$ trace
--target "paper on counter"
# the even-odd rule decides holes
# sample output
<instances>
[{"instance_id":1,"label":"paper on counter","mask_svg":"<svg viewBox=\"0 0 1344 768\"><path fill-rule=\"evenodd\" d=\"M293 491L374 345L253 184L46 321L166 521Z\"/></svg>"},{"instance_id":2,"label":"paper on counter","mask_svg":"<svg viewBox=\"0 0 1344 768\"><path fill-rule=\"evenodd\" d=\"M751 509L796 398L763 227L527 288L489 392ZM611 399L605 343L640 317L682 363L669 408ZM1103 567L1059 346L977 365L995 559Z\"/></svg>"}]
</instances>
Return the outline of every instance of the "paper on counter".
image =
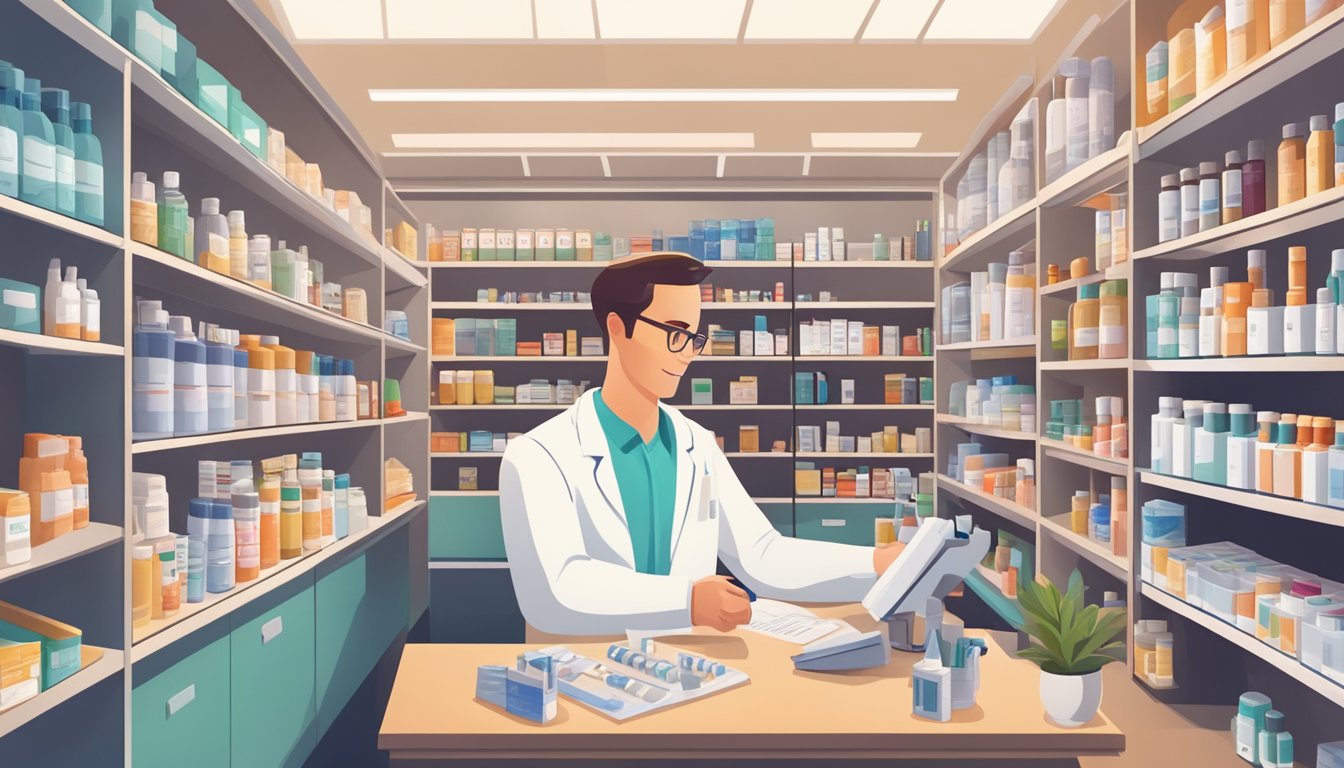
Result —
<instances>
[{"instance_id":1,"label":"paper on counter","mask_svg":"<svg viewBox=\"0 0 1344 768\"><path fill-rule=\"evenodd\" d=\"M804 645L843 629L843 634L856 633L856 629L847 623L839 620L822 619L804 608L776 600L759 599L752 604L752 617L750 623L741 628L746 630L784 641Z\"/></svg>"}]
</instances>

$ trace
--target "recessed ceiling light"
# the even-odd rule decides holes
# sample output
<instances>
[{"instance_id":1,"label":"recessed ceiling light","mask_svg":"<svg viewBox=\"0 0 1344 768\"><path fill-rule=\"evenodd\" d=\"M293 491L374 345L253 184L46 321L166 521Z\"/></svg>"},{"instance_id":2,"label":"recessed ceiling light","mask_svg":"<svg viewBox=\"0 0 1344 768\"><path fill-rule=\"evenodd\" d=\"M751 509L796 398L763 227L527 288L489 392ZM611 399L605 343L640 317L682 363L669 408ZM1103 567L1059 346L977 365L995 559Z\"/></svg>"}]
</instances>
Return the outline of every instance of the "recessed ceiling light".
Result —
<instances>
[{"instance_id":1,"label":"recessed ceiling light","mask_svg":"<svg viewBox=\"0 0 1344 768\"><path fill-rule=\"evenodd\" d=\"M944 0L924 37L925 40L1031 40L1053 9L1059 4L1059 0L966 0Z\"/></svg>"},{"instance_id":2,"label":"recessed ceiling light","mask_svg":"<svg viewBox=\"0 0 1344 768\"><path fill-rule=\"evenodd\" d=\"M533 35L530 0L491 0L487 2L472 0L385 0L389 39L531 39ZM339 15L328 7L328 13Z\"/></svg>"},{"instance_id":3,"label":"recessed ceiling light","mask_svg":"<svg viewBox=\"0 0 1344 768\"><path fill-rule=\"evenodd\" d=\"M959 91L953 88L906 89L602 89L369 89L371 101L408 103L421 102L512 102L521 103L544 102L567 103L672 102L825 102L832 103L881 102L949 102L957 100Z\"/></svg>"},{"instance_id":4,"label":"recessed ceiling light","mask_svg":"<svg viewBox=\"0 0 1344 768\"><path fill-rule=\"evenodd\" d=\"M753 0L744 38L754 40L835 40L854 39L871 5L873 0L828 0L824 3L813 0Z\"/></svg>"},{"instance_id":5,"label":"recessed ceiling light","mask_svg":"<svg viewBox=\"0 0 1344 768\"><path fill-rule=\"evenodd\" d=\"M917 40L926 25L932 12L937 4L937 0L881 0L869 21L863 36L863 40Z\"/></svg>"},{"instance_id":6,"label":"recessed ceiling light","mask_svg":"<svg viewBox=\"0 0 1344 768\"><path fill-rule=\"evenodd\" d=\"M343 4L340 13L332 13L329 0L282 0L282 8L295 38L299 40L328 40L383 39L382 4L377 0L349 0Z\"/></svg>"},{"instance_id":7,"label":"recessed ceiling light","mask_svg":"<svg viewBox=\"0 0 1344 768\"><path fill-rule=\"evenodd\" d=\"M666 40L712 39L737 40L746 0L596 0L600 33L602 39L613 40L625 39Z\"/></svg>"},{"instance_id":8,"label":"recessed ceiling light","mask_svg":"<svg viewBox=\"0 0 1344 768\"><path fill-rule=\"evenodd\" d=\"M534 0L534 8L537 37L541 39L593 39L595 35L591 0Z\"/></svg>"},{"instance_id":9,"label":"recessed ceiling light","mask_svg":"<svg viewBox=\"0 0 1344 768\"><path fill-rule=\"evenodd\" d=\"M855 148L872 149L910 149L917 146L922 136L921 132L812 132L811 136L812 148L817 149L851 149Z\"/></svg>"},{"instance_id":10,"label":"recessed ceiling light","mask_svg":"<svg viewBox=\"0 0 1344 768\"><path fill-rule=\"evenodd\" d=\"M553 149L754 149L754 133L670 133L632 132L626 133L538 132L534 133L448 133L392 134L393 144L399 148L454 149L497 149L506 148Z\"/></svg>"}]
</instances>

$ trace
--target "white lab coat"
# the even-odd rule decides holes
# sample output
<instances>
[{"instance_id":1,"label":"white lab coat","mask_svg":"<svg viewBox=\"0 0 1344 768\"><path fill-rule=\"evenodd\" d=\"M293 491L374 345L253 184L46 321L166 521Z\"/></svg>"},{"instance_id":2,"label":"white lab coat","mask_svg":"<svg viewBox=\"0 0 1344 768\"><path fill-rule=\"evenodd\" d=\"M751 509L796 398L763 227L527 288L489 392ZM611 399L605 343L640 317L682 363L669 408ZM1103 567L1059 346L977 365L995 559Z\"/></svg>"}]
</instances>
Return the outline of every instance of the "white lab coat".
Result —
<instances>
[{"instance_id":1,"label":"white lab coat","mask_svg":"<svg viewBox=\"0 0 1344 768\"><path fill-rule=\"evenodd\" d=\"M615 634L630 630L669 630L689 627L692 583L715 573L717 557L760 596L795 601L847 602L860 600L875 580L870 548L782 537L748 495L708 431L661 403L676 432L676 500L672 527L670 575L648 575L636 572L633 550L607 440L590 390L565 411L511 442L503 457L499 480L502 529L517 600L528 623L543 632L574 635Z\"/></svg>"}]
</instances>

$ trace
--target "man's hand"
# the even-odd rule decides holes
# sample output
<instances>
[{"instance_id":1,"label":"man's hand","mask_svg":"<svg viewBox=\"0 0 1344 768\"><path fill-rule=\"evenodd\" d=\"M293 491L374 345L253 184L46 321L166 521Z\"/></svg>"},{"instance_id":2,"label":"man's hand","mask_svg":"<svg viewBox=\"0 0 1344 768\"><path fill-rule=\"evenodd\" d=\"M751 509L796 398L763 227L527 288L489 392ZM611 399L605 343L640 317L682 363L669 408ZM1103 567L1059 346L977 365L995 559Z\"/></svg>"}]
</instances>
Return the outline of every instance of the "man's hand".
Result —
<instances>
[{"instance_id":1,"label":"man's hand","mask_svg":"<svg viewBox=\"0 0 1344 768\"><path fill-rule=\"evenodd\" d=\"M874 548L873 557L874 570L877 575L883 574L889 565L897 559L905 547L905 544L897 542L878 545Z\"/></svg>"},{"instance_id":2,"label":"man's hand","mask_svg":"<svg viewBox=\"0 0 1344 768\"><path fill-rule=\"evenodd\" d=\"M744 591L730 583L726 577L715 575L697 581L693 584L691 603L691 619L693 625L710 627L720 631L725 632L750 621L751 609L748 597Z\"/></svg>"}]
</instances>

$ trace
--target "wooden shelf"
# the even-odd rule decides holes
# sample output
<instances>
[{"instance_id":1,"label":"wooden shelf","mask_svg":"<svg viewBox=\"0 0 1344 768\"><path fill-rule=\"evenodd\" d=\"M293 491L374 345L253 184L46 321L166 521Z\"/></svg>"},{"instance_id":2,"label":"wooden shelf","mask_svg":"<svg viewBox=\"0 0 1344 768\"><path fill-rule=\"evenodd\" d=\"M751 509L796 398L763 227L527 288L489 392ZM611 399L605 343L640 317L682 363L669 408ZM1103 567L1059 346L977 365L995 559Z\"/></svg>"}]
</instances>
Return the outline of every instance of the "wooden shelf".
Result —
<instances>
[{"instance_id":1,"label":"wooden shelf","mask_svg":"<svg viewBox=\"0 0 1344 768\"><path fill-rule=\"evenodd\" d=\"M934 459L935 453L903 452L868 452L864 453L852 452L818 451L820 452L798 452L790 455L800 459L819 458L845 458L868 459Z\"/></svg>"},{"instance_id":2,"label":"wooden shelf","mask_svg":"<svg viewBox=\"0 0 1344 768\"><path fill-rule=\"evenodd\" d=\"M428 279L426 275L420 272L416 263L408 259L394 248L384 247L382 254L387 276L394 278L400 283L395 289L409 287L419 287L427 285Z\"/></svg>"},{"instance_id":3,"label":"wooden shelf","mask_svg":"<svg viewBox=\"0 0 1344 768\"><path fill-rule=\"evenodd\" d=\"M994 438L1031 442L1035 442L1037 438L1036 433L991 426L972 419L945 414L937 414L936 423L956 427L968 433Z\"/></svg>"},{"instance_id":4,"label":"wooden shelf","mask_svg":"<svg viewBox=\"0 0 1344 768\"><path fill-rule=\"evenodd\" d=\"M1080 206L1097 196L1117 186L1127 183L1130 163L1131 136L1122 134L1118 139L1116 147L1095 157L1066 173L1039 191L1037 197L1040 207Z\"/></svg>"},{"instance_id":5,"label":"wooden shelf","mask_svg":"<svg viewBox=\"0 0 1344 768\"><path fill-rule=\"evenodd\" d=\"M1237 489L1156 473L1149 470L1140 470L1138 480L1146 485L1163 488L1267 513L1300 519L1332 526L1344 527L1344 509L1301 501L1284 497Z\"/></svg>"},{"instance_id":6,"label":"wooden shelf","mask_svg":"<svg viewBox=\"0 0 1344 768\"><path fill-rule=\"evenodd\" d=\"M50 336L43 334L23 332L0 328L0 345L23 349L33 354L51 354L120 357L125 357L125 347L99 342L94 342Z\"/></svg>"},{"instance_id":7,"label":"wooden shelf","mask_svg":"<svg viewBox=\"0 0 1344 768\"><path fill-rule=\"evenodd\" d=\"M1056 295L1075 290L1081 286L1099 283L1113 279L1129 279L1131 261L1125 261L1118 265L1113 265L1103 272L1095 272L1080 278L1072 278L1038 288L1037 293L1043 297ZM1077 297L1070 295L1060 297L1072 301Z\"/></svg>"},{"instance_id":8,"label":"wooden shelf","mask_svg":"<svg viewBox=\"0 0 1344 768\"><path fill-rule=\"evenodd\" d=\"M1085 536L1073 532L1069 525L1057 518L1041 516L1041 529L1048 531L1066 547L1090 561L1121 581L1127 581L1130 573L1128 558L1116 556L1105 546Z\"/></svg>"},{"instance_id":9,"label":"wooden shelf","mask_svg":"<svg viewBox=\"0 0 1344 768\"><path fill-rule=\"evenodd\" d=\"M1141 582L1141 594L1172 612L1197 624L1279 669L1290 677L1306 686L1337 706L1344 706L1344 687L1321 674L1303 665L1294 657L1264 643L1251 634L1246 633L1217 617L1191 605L1147 582Z\"/></svg>"},{"instance_id":10,"label":"wooden shelf","mask_svg":"<svg viewBox=\"0 0 1344 768\"><path fill-rule=\"evenodd\" d=\"M931 355L799 355L792 358L800 363L819 362L890 362L913 363L933 363L935 358Z\"/></svg>"},{"instance_id":11,"label":"wooden shelf","mask_svg":"<svg viewBox=\"0 0 1344 768\"><path fill-rule=\"evenodd\" d=\"M933 309L936 303L932 301L799 301L794 303L795 309Z\"/></svg>"},{"instance_id":12,"label":"wooden shelf","mask_svg":"<svg viewBox=\"0 0 1344 768\"><path fill-rule=\"evenodd\" d=\"M1128 472L1128 460L1104 457L1071 446L1064 442L1050 439L1042 438L1039 442L1045 456L1092 469L1120 476L1126 476Z\"/></svg>"},{"instance_id":13,"label":"wooden shelf","mask_svg":"<svg viewBox=\"0 0 1344 768\"><path fill-rule=\"evenodd\" d=\"M43 208L9 196L0 195L0 222L7 217L14 217L47 226L54 230L79 237L102 245L119 248L123 245L123 238L103 229L54 211Z\"/></svg>"},{"instance_id":14,"label":"wooden shelf","mask_svg":"<svg viewBox=\"0 0 1344 768\"><path fill-rule=\"evenodd\" d=\"M1033 352L1038 340L1036 336L1007 339L989 341L971 341L937 345L936 350L940 352L971 351L982 349L1023 348L1031 348Z\"/></svg>"},{"instance_id":15,"label":"wooden shelf","mask_svg":"<svg viewBox=\"0 0 1344 768\"><path fill-rule=\"evenodd\" d=\"M83 644L80 649L82 657L81 669L55 685L30 699L0 712L0 739L51 710L125 669L125 656L122 651Z\"/></svg>"},{"instance_id":16,"label":"wooden shelf","mask_svg":"<svg viewBox=\"0 0 1344 768\"><path fill-rule=\"evenodd\" d=\"M430 310L510 311L592 311L591 302L495 302L463 301L437 301L430 304Z\"/></svg>"},{"instance_id":17,"label":"wooden shelf","mask_svg":"<svg viewBox=\"0 0 1344 768\"><path fill-rule=\"evenodd\" d=\"M1085 371L1128 370L1130 362L1128 358L1112 359L1049 361L1042 361L1039 365L1040 370L1045 371L1067 372L1072 371Z\"/></svg>"},{"instance_id":18,"label":"wooden shelf","mask_svg":"<svg viewBox=\"0 0 1344 768\"><path fill-rule=\"evenodd\" d=\"M460 363L467 365L486 362L525 362L529 363L540 362L544 363L567 362L604 362L608 359L608 355L549 356L519 356L515 355L501 356L467 356L445 355L431 355L431 362Z\"/></svg>"},{"instance_id":19,"label":"wooden shelf","mask_svg":"<svg viewBox=\"0 0 1344 768\"><path fill-rule=\"evenodd\" d=\"M1312 373L1316 372L1335 373L1344 372L1344 356L1330 355L1302 355L1290 356L1224 357L1151 360L1133 360L1132 369L1137 372L1191 373Z\"/></svg>"},{"instance_id":20,"label":"wooden shelf","mask_svg":"<svg viewBox=\"0 0 1344 768\"><path fill-rule=\"evenodd\" d=\"M800 261L791 262L795 268L887 268L904 269L931 269L935 267L935 261L884 261L862 260L846 260L844 261Z\"/></svg>"},{"instance_id":21,"label":"wooden shelf","mask_svg":"<svg viewBox=\"0 0 1344 768\"><path fill-rule=\"evenodd\" d=\"M1138 130L1138 142L1141 157L1147 158L1195 134L1205 127L1226 119L1239 108L1251 104L1269 88L1295 82L1296 76L1344 48L1344 10L1337 9L1255 60L1228 72L1208 89L1175 111Z\"/></svg>"},{"instance_id":22,"label":"wooden shelf","mask_svg":"<svg viewBox=\"0 0 1344 768\"><path fill-rule=\"evenodd\" d=\"M1334 187L1323 192L1199 233L1158 244L1135 252L1134 259L1139 260L1159 257L1175 261L1191 261L1243 250L1285 237L1295 236L1312 229L1332 226L1344 217L1344 187Z\"/></svg>"},{"instance_id":23,"label":"wooden shelf","mask_svg":"<svg viewBox=\"0 0 1344 768\"><path fill-rule=\"evenodd\" d=\"M131 452L135 455L229 442L344 430L378 427L385 422L411 420L406 417L395 417L388 419L367 419L338 422L318 422L217 432L211 432L187 436L138 441L131 444Z\"/></svg>"},{"instance_id":24,"label":"wooden shelf","mask_svg":"<svg viewBox=\"0 0 1344 768\"><path fill-rule=\"evenodd\" d=\"M409 341L390 334L385 334L384 342L388 350L407 355L423 353L427 351L427 348Z\"/></svg>"},{"instance_id":25,"label":"wooden shelf","mask_svg":"<svg viewBox=\"0 0 1344 768\"><path fill-rule=\"evenodd\" d=\"M7 567L0 567L0 582L39 571L48 567L101 549L122 542L124 535L123 529L119 526L95 522L89 522L87 526L32 548L32 556L29 562Z\"/></svg>"},{"instance_id":26,"label":"wooden shelf","mask_svg":"<svg viewBox=\"0 0 1344 768\"><path fill-rule=\"evenodd\" d=\"M259 578L239 585L225 593L206 593L204 601L195 603L184 602L178 613L168 619L153 620L146 626L132 629L132 665L163 649L220 618L254 601L313 569L320 563L345 552L367 547L380 540L410 516L406 513L427 502L421 500L413 500L386 510L382 516L370 515L368 528L338 541L320 550L308 553L300 557L281 561L277 565L263 571Z\"/></svg>"},{"instance_id":27,"label":"wooden shelf","mask_svg":"<svg viewBox=\"0 0 1344 768\"><path fill-rule=\"evenodd\" d=\"M953 495L1034 531L1038 517L1035 511L1012 502L977 490L941 472L938 476L939 488Z\"/></svg>"},{"instance_id":28,"label":"wooden shelf","mask_svg":"<svg viewBox=\"0 0 1344 768\"><path fill-rule=\"evenodd\" d=\"M1004 595L1001 590L988 580L977 567L968 574L965 580L966 585L998 615L1012 626L1019 626L1023 620L1023 616L1017 600Z\"/></svg>"},{"instance_id":29,"label":"wooden shelf","mask_svg":"<svg viewBox=\"0 0 1344 768\"><path fill-rule=\"evenodd\" d=\"M379 328L354 321L328 311L210 270L143 243L132 242L128 245L136 261L132 274L135 283L182 299L197 306L214 307L219 305L221 291L227 292L232 299L227 305L238 313L254 317L266 317L273 325L336 341L376 344L389 337Z\"/></svg>"},{"instance_id":30,"label":"wooden shelf","mask_svg":"<svg viewBox=\"0 0 1344 768\"><path fill-rule=\"evenodd\" d=\"M501 451L461 451L457 452L432 452L429 454L431 458L449 458L460 459L483 458L501 458L505 453Z\"/></svg>"},{"instance_id":31,"label":"wooden shelf","mask_svg":"<svg viewBox=\"0 0 1344 768\"><path fill-rule=\"evenodd\" d=\"M939 269L962 273L967 273L981 269L992 257L1006 259L1009 251L1035 240L1036 211L1037 203L1035 198L1000 217L969 237L938 263Z\"/></svg>"}]
</instances>

